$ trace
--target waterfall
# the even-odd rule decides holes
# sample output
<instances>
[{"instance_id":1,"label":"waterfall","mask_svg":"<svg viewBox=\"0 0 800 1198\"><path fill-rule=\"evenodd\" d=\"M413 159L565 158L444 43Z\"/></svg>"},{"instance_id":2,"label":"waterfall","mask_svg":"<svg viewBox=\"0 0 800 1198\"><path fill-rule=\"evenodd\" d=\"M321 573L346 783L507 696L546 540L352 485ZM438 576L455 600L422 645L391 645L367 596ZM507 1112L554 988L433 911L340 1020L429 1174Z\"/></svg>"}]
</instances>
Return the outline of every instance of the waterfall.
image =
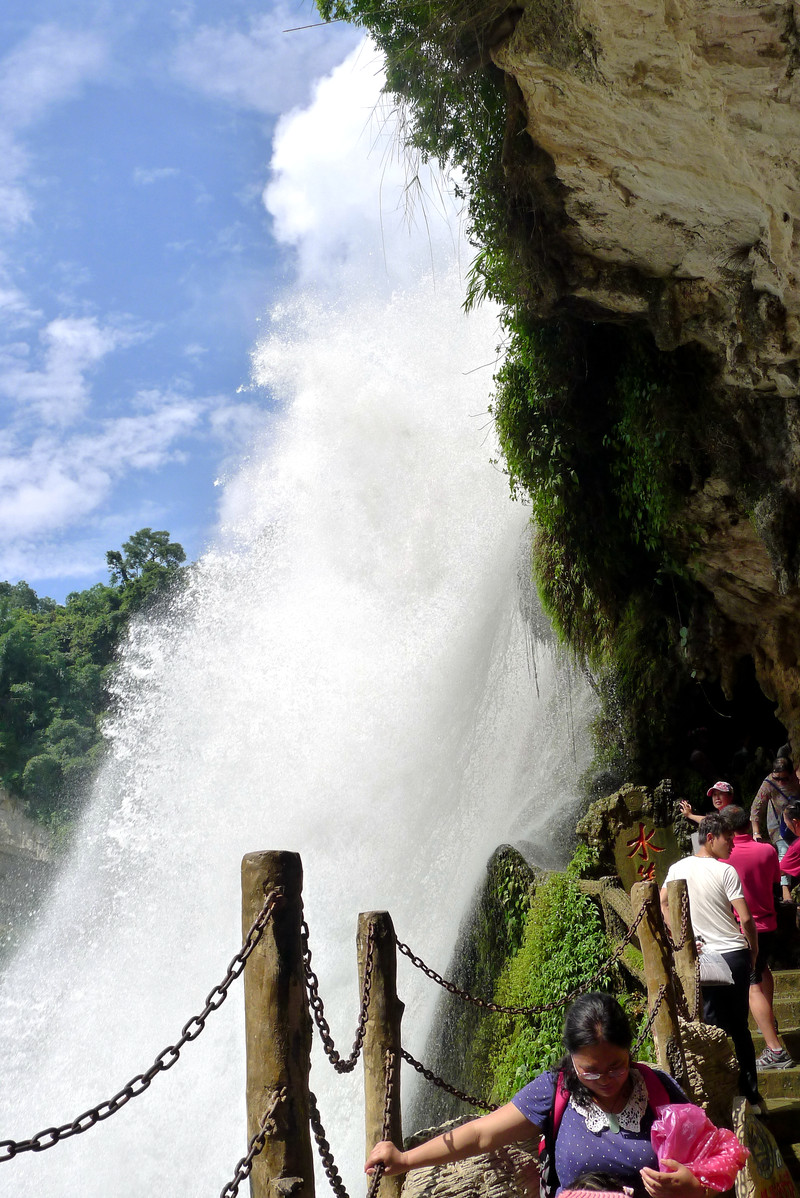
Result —
<instances>
[{"instance_id":1,"label":"waterfall","mask_svg":"<svg viewBox=\"0 0 800 1198\"><path fill-rule=\"evenodd\" d=\"M357 911L387 907L401 936L434 965L444 967L462 911L489 854L499 842L542 837L569 819L586 747L567 730L566 704L579 730L591 701L551 648L540 648L533 677L517 583L529 512L509 500L507 480L495 465L487 395L497 340L496 314L488 307L465 318L459 272L438 268L435 279L419 273L396 292L383 285L322 299L306 289L277 309L254 357L254 374L281 402L242 471L226 485L220 529L183 595L132 628L118 671L108 757L48 905L0 983L0 1138L20 1138L68 1120L113 1093L177 1038L240 944L239 862L244 852L275 847L301 852L314 961L335 1039L347 1051L352 1040L358 1003L354 941ZM229 1179L245 1140L243 1012L239 985L174 1068L108 1121L50 1150L0 1164L0 1187L20 1198L209 1197ZM357 1195L363 1148L360 1078L339 1079L316 1057L311 1078L344 1179ZM420 1054L435 994L418 976L400 969L408 1047Z\"/></svg>"}]
</instances>

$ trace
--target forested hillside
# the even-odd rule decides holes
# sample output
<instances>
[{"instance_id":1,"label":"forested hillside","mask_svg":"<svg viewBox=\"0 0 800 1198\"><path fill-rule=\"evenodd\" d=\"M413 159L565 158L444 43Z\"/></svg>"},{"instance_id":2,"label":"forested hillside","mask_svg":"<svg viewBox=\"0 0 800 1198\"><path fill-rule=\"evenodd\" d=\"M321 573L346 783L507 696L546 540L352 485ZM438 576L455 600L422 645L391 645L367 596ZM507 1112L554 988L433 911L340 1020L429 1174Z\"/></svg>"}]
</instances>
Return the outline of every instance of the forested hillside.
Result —
<instances>
[{"instance_id":1,"label":"forested hillside","mask_svg":"<svg viewBox=\"0 0 800 1198\"><path fill-rule=\"evenodd\" d=\"M72 817L103 750L102 723L108 708L107 682L115 661L116 649L131 616L146 607L178 581L186 556L181 544L171 542L167 531L144 528L133 534L120 550L109 550L106 556L110 580L68 595L64 605L39 595L25 582L0 582L0 786L26 801L30 813L39 820L58 824Z\"/></svg>"}]
</instances>

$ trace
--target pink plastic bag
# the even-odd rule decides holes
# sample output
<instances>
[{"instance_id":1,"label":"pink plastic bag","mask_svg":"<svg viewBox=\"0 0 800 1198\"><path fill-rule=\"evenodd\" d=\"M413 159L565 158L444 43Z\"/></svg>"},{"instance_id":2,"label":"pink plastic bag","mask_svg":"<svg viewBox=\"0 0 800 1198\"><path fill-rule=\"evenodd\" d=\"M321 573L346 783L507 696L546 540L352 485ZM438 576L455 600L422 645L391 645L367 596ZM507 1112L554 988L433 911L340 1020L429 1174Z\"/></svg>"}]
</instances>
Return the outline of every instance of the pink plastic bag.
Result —
<instances>
[{"instance_id":1,"label":"pink plastic bag","mask_svg":"<svg viewBox=\"0 0 800 1198\"><path fill-rule=\"evenodd\" d=\"M715 1127L700 1107L689 1104L669 1104L658 1109L658 1117L651 1129L651 1142L659 1161L659 1167L664 1159L670 1159L686 1165L705 1186L721 1192L729 1189L749 1156L749 1150L742 1146L732 1131Z\"/></svg>"}]
</instances>

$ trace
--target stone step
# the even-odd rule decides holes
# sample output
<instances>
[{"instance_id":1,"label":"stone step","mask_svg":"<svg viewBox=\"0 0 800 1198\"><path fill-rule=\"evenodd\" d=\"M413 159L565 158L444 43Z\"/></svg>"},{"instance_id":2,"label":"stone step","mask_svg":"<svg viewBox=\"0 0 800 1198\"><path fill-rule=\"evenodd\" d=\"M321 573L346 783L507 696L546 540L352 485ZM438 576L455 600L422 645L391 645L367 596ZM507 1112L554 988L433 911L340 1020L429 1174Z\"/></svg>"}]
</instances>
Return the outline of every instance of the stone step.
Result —
<instances>
[{"instance_id":1,"label":"stone step","mask_svg":"<svg viewBox=\"0 0 800 1198\"><path fill-rule=\"evenodd\" d=\"M769 1103L769 1099L795 1099L800 1101L800 1065L796 1065L790 1068L779 1070L758 1070L758 1085L759 1091Z\"/></svg>"},{"instance_id":2,"label":"stone step","mask_svg":"<svg viewBox=\"0 0 800 1198\"><path fill-rule=\"evenodd\" d=\"M775 985L775 998L800 995L800 970L774 970L773 974Z\"/></svg>"},{"instance_id":3,"label":"stone step","mask_svg":"<svg viewBox=\"0 0 800 1198\"><path fill-rule=\"evenodd\" d=\"M761 1117L765 1125L775 1137L782 1155L792 1176L796 1182L800 1181L800 1099L777 1099L768 1102Z\"/></svg>"}]
</instances>

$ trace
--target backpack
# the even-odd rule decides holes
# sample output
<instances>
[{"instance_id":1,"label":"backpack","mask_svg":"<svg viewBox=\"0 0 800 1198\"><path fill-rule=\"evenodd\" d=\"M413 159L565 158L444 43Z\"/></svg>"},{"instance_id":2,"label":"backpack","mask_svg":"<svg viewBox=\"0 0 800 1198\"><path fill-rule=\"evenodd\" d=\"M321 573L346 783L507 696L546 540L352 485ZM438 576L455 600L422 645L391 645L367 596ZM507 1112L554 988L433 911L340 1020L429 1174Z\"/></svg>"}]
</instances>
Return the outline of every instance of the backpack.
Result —
<instances>
[{"instance_id":1,"label":"backpack","mask_svg":"<svg viewBox=\"0 0 800 1198\"><path fill-rule=\"evenodd\" d=\"M564 1084L563 1071L559 1071L556 1081L553 1103L544 1136L540 1139L539 1154L540 1190L541 1198L553 1198L560 1184L555 1165L555 1143L562 1118L568 1104L570 1096ZM648 1104L655 1112L672 1101L665 1086L653 1069L644 1064L637 1063L631 1067L638 1069L644 1080L647 1092Z\"/></svg>"}]
</instances>

